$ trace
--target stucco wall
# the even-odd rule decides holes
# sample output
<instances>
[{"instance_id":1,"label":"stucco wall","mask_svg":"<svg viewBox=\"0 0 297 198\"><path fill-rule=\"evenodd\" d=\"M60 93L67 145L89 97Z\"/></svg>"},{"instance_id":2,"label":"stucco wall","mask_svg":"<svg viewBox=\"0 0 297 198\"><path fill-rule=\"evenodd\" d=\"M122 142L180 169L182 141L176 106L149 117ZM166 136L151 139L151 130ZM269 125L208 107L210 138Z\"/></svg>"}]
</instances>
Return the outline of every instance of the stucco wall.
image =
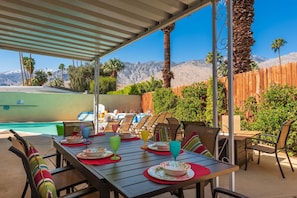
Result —
<instances>
[{"instance_id":1,"label":"stucco wall","mask_svg":"<svg viewBox=\"0 0 297 198\"><path fill-rule=\"evenodd\" d=\"M5 92L0 92L0 122L14 122L33 121L37 122L44 121L54 121L73 120L77 120L78 114L84 111L93 111L94 95L90 94L47 93L39 93ZM121 112L141 112L141 96L113 95L99 95L99 103L103 104L110 111L117 109Z\"/></svg>"}]
</instances>

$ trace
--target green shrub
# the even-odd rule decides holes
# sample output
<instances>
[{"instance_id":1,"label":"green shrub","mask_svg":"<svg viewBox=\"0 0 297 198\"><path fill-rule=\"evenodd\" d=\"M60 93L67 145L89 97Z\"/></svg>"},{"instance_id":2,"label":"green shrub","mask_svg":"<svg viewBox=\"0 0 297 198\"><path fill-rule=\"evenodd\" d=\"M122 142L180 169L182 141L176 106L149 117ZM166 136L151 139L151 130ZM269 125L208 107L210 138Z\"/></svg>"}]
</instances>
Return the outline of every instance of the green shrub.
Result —
<instances>
[{"instance_id":1,"label":"green shrub","mask_svg":"<svg viewBox=\"0 0 297 198\"><path fill-rule=\"evenodd\" d=\"M205 83L201 82L202 83L196 83L190 86L185 87L182 91L182 98L178 98L177 104L174 111L174 118L175 116L178 120L189 121L205 121L206 100L206 94L207 86Z\"/></svg>"},{"instance_id":2,"label":"green shrub","mask_svg":"<svg viewBox=\"0 0 297 198\"><path fill-rule=\"evenodd\" d=\"M155 114L166 111L170 112L174 112L173 111L176 105L177 100L177 96L173 93L171 88L157 88L153 94L153 102Z\"/></svg>"}]
</instances>

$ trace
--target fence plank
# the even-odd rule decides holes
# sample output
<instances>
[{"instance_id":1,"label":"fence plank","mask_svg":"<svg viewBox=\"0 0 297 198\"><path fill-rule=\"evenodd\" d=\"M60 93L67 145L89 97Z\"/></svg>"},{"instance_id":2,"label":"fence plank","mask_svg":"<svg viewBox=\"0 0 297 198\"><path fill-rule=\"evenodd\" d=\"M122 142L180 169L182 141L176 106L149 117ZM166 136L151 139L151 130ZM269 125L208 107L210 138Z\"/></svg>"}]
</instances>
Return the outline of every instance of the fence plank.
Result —
<instances>
[{"instance_id":1,"label":"fence plank","mask_svg":"<svg viewBox=\"0 0 297 198\"><path fill-rule=\"evenodd\" d=\"M267 68L263 68L256 71L247 72L239 74L234 75L234 106L241 108L240 107L249 96L255 96L258 100L259 94L260 94L270 88L271 84L277 84L293 86L297 86L297 62L292 62L294 63L290 63L280 66L275 66ZM152 93L145 93L142 97L142 108L143 112L147 112L149 110L153 113ZM181 96L181 91L186 86L179 86L181 87L172 88L175 94ZM228 81L227 77L223 77L218 79L219 81L223 83L228 92Z\"/></svg>"}]
</instances>

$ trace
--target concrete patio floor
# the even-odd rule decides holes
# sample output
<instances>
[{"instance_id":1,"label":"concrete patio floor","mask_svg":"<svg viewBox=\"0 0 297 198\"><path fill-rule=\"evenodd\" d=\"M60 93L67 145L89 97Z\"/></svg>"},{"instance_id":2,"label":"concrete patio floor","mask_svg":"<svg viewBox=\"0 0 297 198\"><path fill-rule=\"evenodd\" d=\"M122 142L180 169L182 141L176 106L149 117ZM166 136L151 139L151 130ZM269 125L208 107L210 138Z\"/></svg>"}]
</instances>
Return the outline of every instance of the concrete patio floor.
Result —
<instances>
[{"instance_id":1,"label":"concrete patio floor","mask_svg":"<svg viewBox=\"0 0 297 198\"><path fill-rule=\"evenodd\" d=\"M261 162L259 166L257 163L257 156L255 153L254 157L254 161L250 162L246 172L242 166L235 174L236 190L252 198L297 198L297 158L293 157L291 159L296 172L292 172L285 157L281 157L281 162L286 178L282 178L274 156L275 155L265 155L261 156ZM1 158L0 175L0 197L7 197L9 198L20 197L25 183L25 174L20 159L8 150L11 144L7 139L10 134L6 132L0 132L0 154ZM34 135L26 133L21 133L22 136L26 136L25 138L34 144L41 154L45 154L50 151L52 152L54 149L51 145L51 136ZM220 186L223 187L228 188L229 184L229 176L220 177ZM195 198L195 194L194 190L185 190L185 198ZM166 193L155 197L158 198L163 198L176 197ZM207 198L211 198L209 185L205 189ZM52 164L49 160L47 164ZM30 193L26 193L28 198Z\"/></svg>"}]
</instances>

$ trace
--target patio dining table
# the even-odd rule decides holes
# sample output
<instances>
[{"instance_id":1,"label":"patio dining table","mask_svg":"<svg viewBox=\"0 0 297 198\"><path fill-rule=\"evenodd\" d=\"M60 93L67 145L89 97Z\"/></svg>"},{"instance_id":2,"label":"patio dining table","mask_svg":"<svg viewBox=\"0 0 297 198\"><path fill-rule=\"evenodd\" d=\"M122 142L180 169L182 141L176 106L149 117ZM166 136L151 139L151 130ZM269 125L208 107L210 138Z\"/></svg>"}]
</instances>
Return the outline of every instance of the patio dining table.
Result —
<instances>
[{"instance_id":1,"label":"patio dining table","mask_svg":"<svg viewBox=\"0 0 297 198\"><path fill-rule=\"evenodd\" d=\"M194 152L184 151L178 156L177 160L193 164L198 164L203 167L209 169L209 173L200 177L195 177L191 179L184 181L175 182L171 184L163 184L157 183L151 180L144 174L147 169L160 163L166 161L172 161L173 157L169 154L159 154L139 148L143 145L143 140L137 139L130 141L121 141L117 154L122 158L118 161L111 163L96 165L85 163L78 159L77 154L81 152L87 147L105 147L109 150L111 150L109 139L114 133L106 133L102 136L96 136L88 139L92 144L80 146L69 146L61 144L62 137L56 137L54 141L54 145L58 153L62 155L71 164L76 168L81 171L91 184L99 190L101 197L110 197L110 191L114 190L120 193L124 197L152 197L163 193L170 192L191 184L196 184L198 188L196 191L196 197L204 197L204 182L212 178L230 173L239 170L238 166L203 156Z\"/></svg>"}]
</instances>

